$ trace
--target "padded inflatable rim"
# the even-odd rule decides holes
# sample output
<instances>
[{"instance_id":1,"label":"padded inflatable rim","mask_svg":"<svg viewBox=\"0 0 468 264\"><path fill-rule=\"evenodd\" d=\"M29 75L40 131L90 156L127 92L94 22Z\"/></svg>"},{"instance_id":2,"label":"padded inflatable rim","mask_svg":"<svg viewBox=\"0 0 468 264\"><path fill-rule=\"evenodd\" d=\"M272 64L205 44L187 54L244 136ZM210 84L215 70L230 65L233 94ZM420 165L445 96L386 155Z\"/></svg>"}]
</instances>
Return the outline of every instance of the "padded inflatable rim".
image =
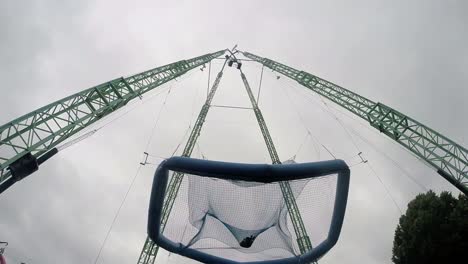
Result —
<instances>
[{"instance_id":1,"label":"padded inflatable rim","mask_svg":"<svg viewBox=\"0 0 468 264\"><path fill-rule=\"evenodd\" d=\"M171 252L206 263L239 264L270 264L309 263L315 261L321 257L335 245L340 235L346 208L349 187L350 171L345 162L341 160L335 160L306 163L284 164L247 164L205 160L182 157L172 157L162 162L157 169L154 176L149 206L147 231L150 238L159 246ZM185 248L183 244L173 242L160 233L160 225L151 223L160 223L165 194L168 182L169 170L192 174L203 177L211 177L222 179L269 183L273 182L311 178L337 173L337 185L334 208L330 228L326 239L306 254L282 259L247 262L239 262L215 256L190 248Z\"/></svg>"}]
</instances>

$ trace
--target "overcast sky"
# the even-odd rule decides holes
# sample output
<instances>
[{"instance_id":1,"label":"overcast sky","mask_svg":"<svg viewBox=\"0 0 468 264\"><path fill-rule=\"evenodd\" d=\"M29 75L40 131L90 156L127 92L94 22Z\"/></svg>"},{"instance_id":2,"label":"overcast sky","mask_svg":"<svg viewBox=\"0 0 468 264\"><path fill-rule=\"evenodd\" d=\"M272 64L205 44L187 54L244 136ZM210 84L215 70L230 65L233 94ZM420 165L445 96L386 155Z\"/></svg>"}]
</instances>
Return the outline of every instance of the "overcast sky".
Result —
<instances>
[{"instance_id":1,"label":"overcast sky","mask_svg":"<svg viewBox=\"0 0 468 264\"><path fill-rule=\"evenodd\" d=\"M4 1L0 2L0 120L2 124L60 98L120 76L126 76L158 66L239 45L239 49L251 52L317 75L373 100L387 104L440 132L464 146L468 146L468 87L468 4L464 1L154 1ZM180 143L183 150L185 134L196 117L206 95L208 73L197 69L178 80L167 84L131 104L110 119L132 111L106 126L91 137L65 150L42 166L39 171L11 188L0 197L0 240L10 243L5 253L8 263L48 264L53 263L93 263L109 227L136 172L145 150L155 156L169 157ZM360 161L354 157L360 150L370 163L353 165L347 214L339 243L319 263L390 263L393 235L400 213L414 196L429 189L458 192L437 174L389 139L379 134L362 120L358 120L331 103L324 104L321 98L283 77L277 80L275 73L265 69L260 105L281 159L285 160L295 155L298 162L324 160L332 158L319 144L325 145L338 157L352 165ZM210 109L194 157L205 156L210 159L259 163L270 161L253 113L247 110ZM136 263L146 236L147 209L151 182L156 165L148 165L141 168L104 247L98 263ZM250 105L237 70L227 68L214 104L245 106ZM245 72L256 94L262 66L252 63L244 63ZM158 258L159 263L187 263L185 259L163 252ZM211 81L219 70L221 61L213 61ZM152 134L152 128L161 109L161 118ZM169 88L166 104L162 104Z\"/></svg>"}]
</instances>

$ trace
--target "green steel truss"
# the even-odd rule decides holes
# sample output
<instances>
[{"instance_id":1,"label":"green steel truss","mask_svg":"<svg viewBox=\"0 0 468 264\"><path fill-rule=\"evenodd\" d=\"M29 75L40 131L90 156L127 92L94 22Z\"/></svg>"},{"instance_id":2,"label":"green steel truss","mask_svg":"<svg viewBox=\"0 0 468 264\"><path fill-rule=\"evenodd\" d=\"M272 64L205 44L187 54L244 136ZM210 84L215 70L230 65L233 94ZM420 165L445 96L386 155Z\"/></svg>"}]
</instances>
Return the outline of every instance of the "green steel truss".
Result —
<instances>
[{"instance_id":1,"label":"green steel truss","mask_svg":"<svg viewBox=\"0 0 468 264\"><path fill-rule=\"evenodd\" d=\"M280 182L280 187L295 231L297 238L297 242L299 247L302 254L312 249L312 245L310 239L307 234L303 221L296 203L294 195L290 186L288 182ZM269 132L265 121L256 101L246 77L244 73L241 70L241 77L242 79L252 105L257 121L259 125L268 150L273 164L281 164L281 162L278 155Z\"/></svg>"},{"instance_id":2,"label":"green steel truss","mask_svg":"<svg viewBox=\"0 0 468 264\"><path fill-rule=\"evenodd\" d=\"M32 154L37 159L59 144L78 132L107 115L124 106L131 100L142 95L147 92L185 73L190 70L206 63L219 56L224 54L225 49L217 52L208 54L190 59L180 61L156 68L128 77L118 78L67 97L43 107L16 119L0 127L0 186L12 177L10 165L21 158Z\"/></svg>"},{"instance_id":3,"label":"green steel truss","mask_svg":"<svg viewBox=\"0 0 468 264\"><path fill-rule=\"evenodd\" d=\"M223 74L224 66L218 74L216 80L215 80L207 98L198 116L185 147L181 156L190 157L197 141L209 110L210 106L218 87ZM165 200L162 213L161 226L161 230L163 231L165 227L183 179L184 173L176 172L171 178L167 188ZM140 264L154 263L158 252L159 248L149 237L147 237L137 263Z\"/></svg>"},{"instance_id":4,"label":"green steel truss","mask_svg":"<svg viewBox=\"0 0 468 264\"><path fill-rule=\"evenodd\" d=\"M304 71L300 71L275 61L246 52L241 52L244 56L260 63L267 67L288 77L296 81L300 84L323 96L348 110L358 116L368 121L371 125L409 150L436 170L442 176L464 193L468 195L468 152L465 148L426 126L386 105L378 102L374 102L366 98L348 90Z\"/></svg>"}]
</instances>

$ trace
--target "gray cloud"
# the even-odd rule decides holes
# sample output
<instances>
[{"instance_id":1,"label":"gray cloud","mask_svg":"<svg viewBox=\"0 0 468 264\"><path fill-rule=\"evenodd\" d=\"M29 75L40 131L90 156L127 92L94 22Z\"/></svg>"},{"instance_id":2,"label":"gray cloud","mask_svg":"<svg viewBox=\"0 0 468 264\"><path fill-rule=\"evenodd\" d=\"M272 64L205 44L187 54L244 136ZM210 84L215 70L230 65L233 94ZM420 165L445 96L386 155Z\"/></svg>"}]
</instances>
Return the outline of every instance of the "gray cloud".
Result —
<instances>
[{"instance_id":1,"label":"gray cloud","mask_svg":"<svg viewBox=\"0 0 468 264\"><path fill-rule=\"evenodd\" d=\"M116 77L124 76L178 60L189 58L238 44L240 48L318 75L374 100L383 102L438 130L464 146L468 145L466 114L468 50L466 3L462 1L352 1L295 1L286 3L278 1L174 1L166 2L144 1L124 3L112 1L32 1L26 3L9 1L0 3L0 69L1 87L0 124L57 99ZM132 104L140 106L87 139L60 153L34 174L4 193L0 199L0 239L11 242L5 254L9 263L93 263L110 224L136 171L164 97L163 93L153 99ZM363 136L351 136L384 183L398 206L403 210L416 193L424 191L414 181L428 189L457 191L438 175L388 139L338 111L329 103L330 109L316 96L284 78L277 80L272 71L265 71L260 104L281 158L286 159L296 154L298 162L331 158L322 148L318 154L312 140L308 140L300 152L296 153L307 134L305 127L334 153L352 163L357 150L350 137L327 111L333 112L347 127ZM393 234L400 213L380 182L365 164L353 167L348 210L341 238L337 246L319 263L386 263L390 263ZM201 152L211 159L251 162L268 162L269 158L253 115L249 111L212 109L199 141ZM99 263L131 263L136 261L146 236L146 217L150 186L155 166L145 166L138 176L103 250ZM148 150L154 155L169 156L182 140L191 120L196 117L206 92L207 72L196 71L171 84L171 92ZM249 105L238 72L227 68L215 100L215 104ZM256 92L261 66L245 63L245 72ZM164 252L157 258L164 263L187 263L185 259ZM408 178L388 157L396 161L414 180ZM220 62L213 62L213 74L220 68ZM289 94L295 106L285 98L285 91ZM303 121L299 118L295 108L302 114ZM193 155L201 156L197 149Z\"/></svg>"}]
</instances>

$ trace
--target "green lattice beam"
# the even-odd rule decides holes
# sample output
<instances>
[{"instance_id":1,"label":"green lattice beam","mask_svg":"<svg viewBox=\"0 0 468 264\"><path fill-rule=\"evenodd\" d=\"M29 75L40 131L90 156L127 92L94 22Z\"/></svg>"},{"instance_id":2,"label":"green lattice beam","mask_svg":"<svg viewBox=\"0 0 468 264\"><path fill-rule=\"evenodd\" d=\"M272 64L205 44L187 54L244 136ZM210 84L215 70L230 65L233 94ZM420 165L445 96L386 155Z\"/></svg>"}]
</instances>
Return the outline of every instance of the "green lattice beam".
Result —
<instances>
[{"instance_id":1,"label":"green lattice beam","mask_svg":"<svg viewBox=\"0 0 468 264\"><path fill-rule=\"evenodd\" d=\"M8 179L10 183L20 179L25 175L15 176L12 168L30 166L29 172L37 170L37 159L52 150L59 144L88 126L124 106L130 101L183 74L224 54L225 49L217 52L208 54L190 59L180 61L156 68L128 77L121 77L85 90L57 101L18 118L0 127L0 188L3 192L5 186L1 187Z\"/></svg>"},{"instance_id":2,"label":"green lattice beam","mask_svg":"<svg viewBox=\"0 0 468 264\"><path fill-rule=\"evenodd\" d=\"M293 193L289 183L287 182L280 182L280 186L287 209L296 235L299 248L302 255L312 249L312 245L304 224ZM241 76L250 100L258 123L271 158L273 164L281 164L280 158L277 152L263 116L258 106L247 79L244 73L241 70Z\"/></svg>"},{"instance_id":3,"label":"green lattice beam","mask_svg":"<svg viewBox=\"0 0 468 264\"><path fill-rule=\"evenodd\" d=\"M307 72L301 71L269 59L260 57L256 55L246 52L242 52L244 56L260 63L267 67L288 77L296 81L302 85L330 100L369 122L374 127L410 151L432 167L442 176L464 193L468 195L468 153L467 149L432 129L401 113L392 108L381 103L377 103L346 89Z\"/></svg>"}]
</instances>

